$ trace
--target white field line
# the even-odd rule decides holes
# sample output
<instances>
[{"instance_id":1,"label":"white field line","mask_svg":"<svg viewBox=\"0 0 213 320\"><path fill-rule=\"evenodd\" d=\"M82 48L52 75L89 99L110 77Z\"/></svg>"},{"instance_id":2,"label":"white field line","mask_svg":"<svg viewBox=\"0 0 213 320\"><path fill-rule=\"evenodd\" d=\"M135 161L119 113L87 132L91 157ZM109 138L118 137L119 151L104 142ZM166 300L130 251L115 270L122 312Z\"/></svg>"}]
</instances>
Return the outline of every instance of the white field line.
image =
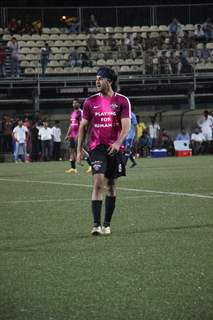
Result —
<instances>
[{"instance_id":1,"label":"white field line","mask_svg":"<svg viewBox=\"0 0 213 320\"><path fill-rule=\"evenodd\" d=\"M176 192L170 192L157 190L143 189L130 188L118 187L117 190L133 192L139 192L157 194L166 195L170 195L179 196L208 199L213 199L213 196L209 195L197 194L192 193ZM92 185L81 184L75 183L68 183L49 181L30 180L14 179L0 178L0 181L8 182L27 183L49 184L53 185L57 185L70 186L79 187L92 188Z\"/></svg>"},{"instance_id":2,"label":"white field line","mask_svg":"<svg viewBox=\"0 0 213 320\"><path fill-rule=\"evenodd\" d=\"M37 199L19 200L15 200L1 201L0 205L3 204L10 204L27 203L38 203L55 202L67 202L84 201L89 201L92 199L90 198L64 198L60 199ZM151 196L149 195L141 195L139 196L135 196L119 197L119 200L123 200L121 201L132 199L144 198L148 198ZM161 197L161 195L154 195L154 197Z\"/></svg>"}]
</instances>

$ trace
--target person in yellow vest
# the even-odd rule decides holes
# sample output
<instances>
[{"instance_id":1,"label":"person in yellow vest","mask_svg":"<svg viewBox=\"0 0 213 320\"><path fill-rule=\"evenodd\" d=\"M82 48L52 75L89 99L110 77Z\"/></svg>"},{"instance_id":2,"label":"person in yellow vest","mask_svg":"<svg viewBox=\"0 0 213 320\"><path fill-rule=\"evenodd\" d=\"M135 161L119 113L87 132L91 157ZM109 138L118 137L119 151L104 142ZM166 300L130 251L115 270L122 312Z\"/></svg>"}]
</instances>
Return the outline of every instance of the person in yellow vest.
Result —
<instances>
[{"instance_id":1,"label":"person in yellow vest","mask_svg":"<svg viewBox=\"0 0 213 320\"><path fill-rule=\"evenodd\" d=\"M144 122L142 120L141 122L141 117L138 115L136 115L137 122L136 135L136 141L137 155L139 154L138 145L139 138L141 137L143 133L146 128L146 126Z\"/></svg>"}]
</instances>

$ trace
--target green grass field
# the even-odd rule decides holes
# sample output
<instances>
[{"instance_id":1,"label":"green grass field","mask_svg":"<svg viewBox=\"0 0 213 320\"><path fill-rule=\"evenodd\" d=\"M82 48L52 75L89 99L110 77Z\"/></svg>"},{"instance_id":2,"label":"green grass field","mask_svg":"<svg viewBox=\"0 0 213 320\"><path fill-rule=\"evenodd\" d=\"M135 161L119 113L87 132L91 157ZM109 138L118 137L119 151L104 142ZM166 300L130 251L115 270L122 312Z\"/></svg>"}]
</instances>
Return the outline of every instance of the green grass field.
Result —
<instances>
[{"instance_id":1,"label":"green grass field","mask_svg":"<svg viewBox=\"0 0 213 320\"><path fill-rule=\"evenodd\" d=\"M90 235L92 224L90 205L91 184L92 180L90 175L84 173L86 167L80 168L78 175L69 175L64 172L68 166L68 162L61 162L26 164L0 164L0 320L88 320L92 319L153 320L213 320L213 172L213 156L202 157L151 159L139 160L139 165L133 169L128 169L128 176L119 180L117 207L113 219L111 236L94 237Z\"/></svg>"}]
</instances>

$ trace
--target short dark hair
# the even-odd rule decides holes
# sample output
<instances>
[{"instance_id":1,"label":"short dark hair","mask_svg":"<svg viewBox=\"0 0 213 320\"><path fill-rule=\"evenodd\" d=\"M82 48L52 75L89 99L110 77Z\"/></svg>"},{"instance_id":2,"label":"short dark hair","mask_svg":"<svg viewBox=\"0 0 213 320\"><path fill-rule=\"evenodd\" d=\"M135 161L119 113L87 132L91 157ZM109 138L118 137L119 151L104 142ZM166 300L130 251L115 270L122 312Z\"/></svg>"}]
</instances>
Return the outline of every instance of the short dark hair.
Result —
<instances>
[{"instance_id":1,"label":"short dark hair","mask_svg":"<svg viewBox=\"0 0 213 320\"><path fill-rule=\"evenodd\" d=\"M117 75L115 71L111 68L107 67L100 67L97 71L97 75L99 75L105 78L106 78L112 82L112 86L111 84L113 90L116 90L117 86Z\"/></svg>"}]
</instances>

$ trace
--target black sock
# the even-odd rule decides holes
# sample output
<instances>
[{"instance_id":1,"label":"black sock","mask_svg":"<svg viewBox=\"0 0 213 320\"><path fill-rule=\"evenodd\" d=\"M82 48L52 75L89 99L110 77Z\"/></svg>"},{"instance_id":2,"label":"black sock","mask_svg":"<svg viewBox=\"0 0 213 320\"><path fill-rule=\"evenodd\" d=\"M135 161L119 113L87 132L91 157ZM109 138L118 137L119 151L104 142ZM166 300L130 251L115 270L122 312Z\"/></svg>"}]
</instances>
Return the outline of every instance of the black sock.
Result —
<instances>
[{"instance_id":1,"label":"black sock","mask_svg":"<svg viewBox=\"0 0 213 320\"><path fill-rule=\"evenodd\" d=\"M110 196L106 196L105 201L105 214L104 225L105 227L110 226L111 219L115 208L115 204L116 198L115 196L111 197Z\"/></svg>"},{"instance_id":2,"label":"black sock","mask_svg":"<svg viewBox=\"0 0 213 320\"><path fill-rule=\"evenodd\" d=\"M92 211L93 215L94 225L96 227L101 225L101 212L102 204L102 200L92 200Z\"/></svg>"},{"instance_id":3,"label":"black sock","mask_svg":"<svg viewBox=\"0 0 213 320\"><path fill-rule=\"evenodd\" d=\"M91 162L89 157L85 157L85 159L89 166L91 166Z\"/></svg>"},{"instance_id":4,"label":"black sock","mask_svg":"<svg viewBox=\"0 0 213 320\"><path fill-rule=\"evenodd\" d=\"M76 169L76 164L74 160L72 160L70 161L71 165L71 168Z\"/></svg>"}]
</instances>

